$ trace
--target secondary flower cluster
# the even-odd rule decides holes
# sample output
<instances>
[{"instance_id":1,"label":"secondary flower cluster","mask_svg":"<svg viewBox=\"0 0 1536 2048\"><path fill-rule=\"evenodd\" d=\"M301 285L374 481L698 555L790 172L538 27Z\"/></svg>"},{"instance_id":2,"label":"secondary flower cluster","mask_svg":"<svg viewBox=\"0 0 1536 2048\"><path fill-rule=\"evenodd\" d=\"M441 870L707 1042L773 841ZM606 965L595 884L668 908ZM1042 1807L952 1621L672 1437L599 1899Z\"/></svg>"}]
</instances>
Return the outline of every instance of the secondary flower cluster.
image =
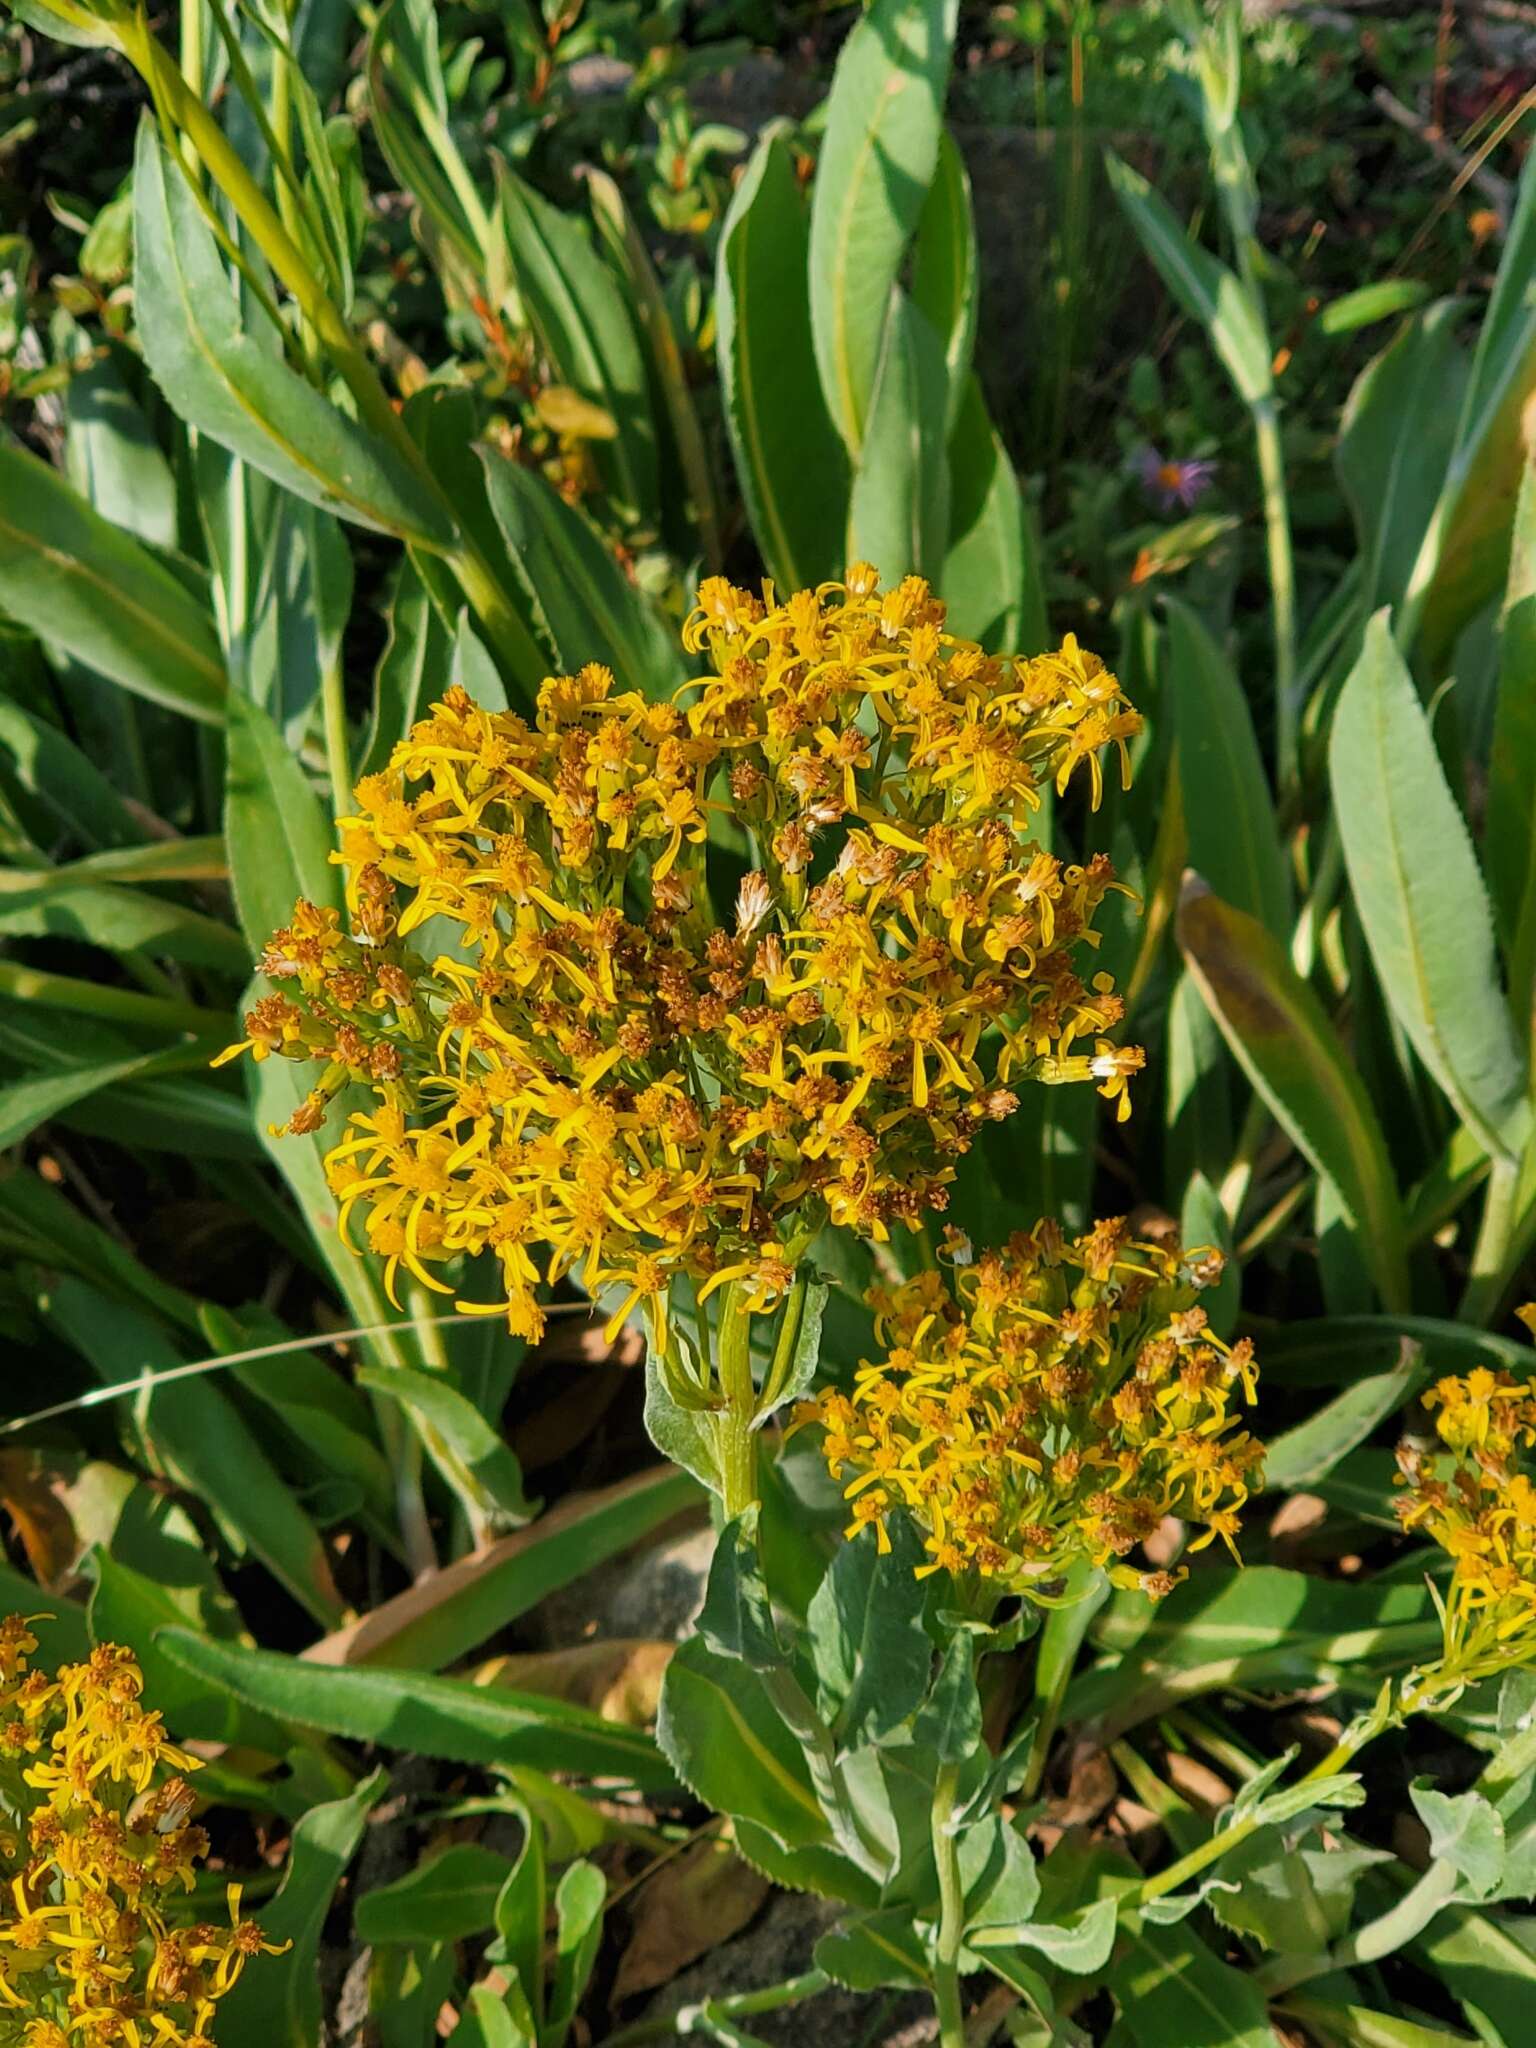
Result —
<instances>
[{"instance_id":1,"label":"secondary flower cluster","mask_svg":"<svg viewBox=\"0 0 1536 2048\"><path fill-rule=\"evenodd\" d=\"M1098 796L1101 752L1139 729L1112 676L1073 641L1041 658L994 657L945 631L943 607L915 577L882 595L865 565L779 604L710 579L684 638L712 669L671 702L650 702L596 665L544 683L534 719L483 709L455 688L356 792L356 814L340 822L350 921L302 903L261 962L276 987L247 1017L249 1047L326 1064L291 1128L314 1129L347 1083L372 1090L328 1162L345 1221L360 1205L371 1249L441 1292L444 1261L489 1249L500 1261L511 1327L537 1336L536 1283L574 1271L588 1291L657 1305L679 1272L703 1293L730 1279L751 1308L775 1304L812 1235L829 1222L877 1239L944 1207L955 1163L984 1121L1010 1115L1020 1081L1093 1081L1119 1104L1143 1054L1108 1039L1123 1007L1108 978L1078 965L1114 876L1107 860L1065 864L1027 837L1045 780L1062 789L1082 764ZM705 842L729 818L752 859L724 922L712 911Z\"/></svg>"},{"instance_id":2,"label":"secondary flower cluster","mask_svg":"<svg viewBox=\"0 0 1536 2048\"><path fill-rule=\"evenodd\" d=\"M167 1741L159 1715L141 1706L142 1674L128 1651L103 1643L85 1663L61 1666L55 1677L28 1666L38 1642L22 1617L0 1621L0 2040L30 2048L151 2048L208 2048L216 2003L235 1983L246 1961L265 1947L256 1923L239 1918L239 1887L228 1889L229 1927L171 1925L167 1910L177 1891L192 1887L195 1867L209 1846L203 1829L188 1822L193 1797L181 1772L198 1768L197 1761Z\"/></svg>"},{"instance_id":3,"label":"secondary flower cluster","mask_svg":"<svg viewBox=\"0 0 1536 2048\"><path fill-rule=\"evenodd\" d=\"M1478 1367L1467 1375L1443 1377L1423 1398L1434 1415L1439 1444L1430 1449L1405 1441L1396 1451L1402 1492L1394 1503L1404 1530L1424 1532L1453 1560L1449 1582L1437 1591L1444 1628L1443 1658L1430 1672L1417 1674L1414 1690L1444 1693L1496 1674L1536 1655L1536 1492L1520 1457L1536 1443L1536 1379L1520 1381L1507 1372Z\"/></svg>"},{"instance_id":4,"label":"secondary flower cluster","mask_svg":"<svg viewBox=\"0 0 1536 2048\"><path fill-rule=\"evenodd\" d=\"M912 1513L925 1535L929 1561L920 1571L975 1571L1027 1597L1044 1598L1077 1560L1108 1567L1113 1582L1159 1596L1176 1582L1171 1572L1136 1569L1124 1561L1171 1515L1199 1528L1192 1550L1219 1537L1232 1548L1242 1504L1259 1483L1263 1447L1239 1425L1235 1408L1254 1399L1255 1369L1249 1340L1229 1346L1215 1336L1194 1296L1220 1276L1220 1254L1134 1239L1122 1219L1111 1219L1071 1242L1049 1220L970 1261L964 1242L952 1238L948 1266L871 1296L885 1356L860 1367L851 1393L833 1389L801 1407L796 1420L820 1424L828 1467L853 1504L850 1538L871 1527L887 1548L886 1518L900 1508Z\"/></svg>"}]
</instances>

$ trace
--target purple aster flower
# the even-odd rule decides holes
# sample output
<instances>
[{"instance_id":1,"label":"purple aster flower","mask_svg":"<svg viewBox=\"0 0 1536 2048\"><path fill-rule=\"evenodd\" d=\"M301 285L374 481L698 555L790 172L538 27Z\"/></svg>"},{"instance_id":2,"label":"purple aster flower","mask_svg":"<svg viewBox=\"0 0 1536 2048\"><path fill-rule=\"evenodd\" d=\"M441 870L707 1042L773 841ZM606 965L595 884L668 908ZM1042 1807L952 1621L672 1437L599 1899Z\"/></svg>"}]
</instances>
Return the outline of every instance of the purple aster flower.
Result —
<instances>
[{"instance_id":1,"label":"purple aster flower","mask_svg":"<svg viewBox=\"0 0 1536 2048\"><path fill-rule=\"evenodd\" d=\"M1214 478L1216 466L1214 461L1202 458L1177 459L1164 457L1154 446L1148 445L1135 458L1135 467L1143 488L1149 498L1165 514L1181 509L1192 510L1209 488Z\"/></svg>"}]
</instances>

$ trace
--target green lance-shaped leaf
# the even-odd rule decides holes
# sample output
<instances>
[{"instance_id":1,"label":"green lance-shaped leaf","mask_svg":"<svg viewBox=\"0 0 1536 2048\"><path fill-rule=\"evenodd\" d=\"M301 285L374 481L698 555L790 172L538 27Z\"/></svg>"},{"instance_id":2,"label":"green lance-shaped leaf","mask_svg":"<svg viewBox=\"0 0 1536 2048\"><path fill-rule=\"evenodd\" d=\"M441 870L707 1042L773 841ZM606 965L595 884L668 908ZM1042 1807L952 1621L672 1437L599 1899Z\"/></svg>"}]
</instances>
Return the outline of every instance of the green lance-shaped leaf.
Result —
<instances>
[{"instance_id":1,"label":"green lance-shaped leaf","mask_svg":"<svg viewBox=\"0 0 1536 2048\"><path fill-rule=\"evenodd\" d=\"M618 430L613 440L593 444L593 457L608 492L629 512L648 521L656 517L658 488L655 433L644 361L633 322L617 277L600 255L583 223L552 205L509 170L498 176L498 209L503 222L514 281L540 345L563 381L611 416Z\"/></svg>"},{"instance_id":2,"label":"green lance-shaped leaf","mask_svg":"<svg viewBox=\"0 0 1536 2048\"><path fill-rule=\"evenodd\" d=\"M682 1780L709 1806L760 1825L780 1844L791 1849L828 1842L828 1828L798 1745L755 1675L735 1659L719 1657L700 1636L681 1645L667 1668L657 1725L657 1743Z\"/></svg>"},{"instance_id":3,"label":"green lance-shaped leaf","mask_svg":"<svg viewBox=\"0 0 1536 2048\"><path fill-rule=\"evenodd\" d=\"M941 342L946 378L945 430L952 435L969 382L978 306L978 258L970 182L961 153L947 129L941 132L937 164L917 228L913 250L911 296Z\"/></svg>"},{"instance_id":4,"label":"green lance-shaped leaf","mask_svg":"<svg viewBox=\"0 0 1536 2048\"><path fill-rule=\"evenodd\" d=\"M828 413L816 365L807 277L809 234L807 211L781 124L766 129L731 200L722 228L716 270L717 360L734 463L758 547L776 584L784 591L814 586L842 570L850 479L845 450Z\"/></svg>"},{"instance_id":5,"label":"green lance-shaped leaf","mask_svg":"<svg viewBox=\"0 0 1536 2048\"><path fill-rule=\"evenodd\" d=\"M367 54L368 105L372 127L391 170L440 234L448 237L464 264L485 266L491 232L488 214L454 140L438 39L437 9L432 0L388 0L375 17Z\"/></svg>"},{"instance_id":6,"label":"green lance-shaped leaf","mask_svg":"<svg viewBox=\"0 0 1536 2048\"><path fill-rule=\"evenodd\" d=\"M520 1461L502 1436L444 1374L393 1365L360 1369L356 1376L359 1386L398 1403L427 1426L423 1439L430 1456L471 1514L505 1527L522 1526L537 1510L526 1498Z\"/></svg>"},{"instance_id":7,"label":"green lance-shaped leaf","mask_svg":"<svg viewBox=\"0 0 1536 2048\"><path fill-rule=\"evenodd\" d=\"M953 631L982 643L990 652L1036 653L1044 648L1047 631L1042 574L1033 520L1023 500L1014 466L989 416L978 377L967 375L949 445L949 529L939 586Z\"/></svg>"},{"instance_id":8,"label":"green lance-shaped leaf","mask_svg":"<svg viewBox=\"0 0 1536 2048\"><path fill-rule=\"evenodd\" d=\"M872 561L887 586L914 572L939 580L949 528L949 477L944 432L946 382L942 344L923 313L897 286L893 291L850 500L848 559Z\"/></svg>"},{"instance_id":9,"label":"green lance-shaped leaf","mask_svg":"<svg viewBox=\"0 0 1536 2048\"><path fill-rule=\"evenodd\" d=\"M817 364L828 409L852 456L860 454L871 408L890 301L937 165L956 18L956 0L877 0L849 32L834 73L812 203L809 258L810 306Z\"/></svg>"},{"instance_id":10,"label":"green lance-shaped leaf","mask_svg":"<svg viewBox=\"0 0 1536 2048\"><path fill-rule=\"evenodd\" d=\"M360 1842L371 1810L388 1788L388 1774L378 1769L345 1798L313 1807L295 1825L287 1867L276 1897L261 1910L262 1933L269 1942L294 1944L282 1956L262 1958L219 2004L218 2027L222 2048L310 2048L324 2036L319 1970L320 1942L333 1897Z\"/></svg>"},{"instance_id":11,"label":"green lance-shaped leaf","mask_svg":"<svg viewBox=\"0 0 1536 2048\"><path fill-rule=\"evenodd\" d=\"M1259 404L1273 397L1270 349L1260 314L1236 274L1191 239L1171 209L1144 178L1111 151L1106 151L1105 162L1112 188L1135 229L1145 251L1178 304L1206 330L1237 391L1249 406Z\"/></svg>"},{"instance_id":12,"label":"green lance-shaped leaf","mask_svg":"<svg viewBox=\"0 0 1536 2048\"><path fill-rule=\"evenodd\" d=\"M1391 343L1373 358L1352 387L1340 423L1334 463L1355 523L1363 569L1363 609L1402 600L1443 484L1456 433L1457 400L1466 379L1467 361L1458 336L1465 302L1443 299L1403 326Z\"/></svg>"},{"instance_id":13,"label":"green lance-shaped leaf","mask_svg":"<svg viewBox=\"0 0 1536 2048\"><path fill-rule=\"evenodd\" d=\"M1422 600L1424 641L1431 662L1438 662L1462 628L1499 589L1505 577L1521 481L1536 456L1536 184L1536 162L1528 157L1522 172L1518 197L1475 351L1458 427L1456 444L1435 518L1416 565L1410 590L1410 606Z\"/></svg>"},{"instance_id":14,"label":"green lance-shaped leaf","mask_svg":"<svg viewBox=\"0 0 1536 2048\"><path fill-rule=\"evenodd\" d=\"M1180 779L1184 793L1189 862L1223 900L1257 918L1277 937L1287 936L1291 923L1290 886L1273 804L1242 686L1222 650L1196 613L1176 599L1170 599L1166 692L1174 702Z\"/></svg>"},{"instance_id":15,"label":"green lance-shaped leaf","mask_svg":"<svg viewBox=\"0 0 1536 2048\"><path fill-rule=\"evenodd\" d=\"M301 1659L209 1640L187 1629L163 1630L158 1642L168 1658L212 1685L281 1721L358 1741L382 1743L455 1762L504 1766L526 1763L536 1769L625 1779L648 1789L665 1789L674 1781L649 1738L566 1702L410 1671L327 1666Z\"/></svg>"},{"instance_id":16,"label":"green lance-shaped leaf","mask_svg":"<svg viewBox=\"0 0 1536 2048\"><path fill-rule=\"evenodd\" d=\"M1329 758L1336 813L1352 890L1383 993L1429 1072L1491 1153L1506 1156L1519 1147L1525 1116L1525 1068L1500 985L1488 900L1464 820L1447 783L1417 692L1382 611L1368 624L1364 645L1334 712Z\"/></svg>"},{"instance_id":17,"label":"green lance-shaped leaf","mask_svg":"<svg viewBox=\"0 0 1536 2048\"><path fill-rule=\"evenodd\" d=\"M18 447L0 447L0 605L14 618L92 668L139 695L205 722L221 719L228 687L212 616L177 575L139 542L101 516L49 465Z\"/></svg>"},{"instance_id":18,"label":"green lance-shaped leaf","mask_svg":"<svg viewBox=\"0 0 1536 2048\"><path fill-rule=\"evenodd\" d=\"M480 1844L464 1842L448 1846L438 1855L426 1858L400 1878L362 1894L354 1910L354 1926L358 1939L371 1943L460 1940L493 1927L497 1904L512 1867L507 1857Z\"/></svg>"},{"instance_id":19,"label":"green lance-shaped leaf","mask_svg":"<svg viewBox=\"0 0 1536 2048\"><path fill-rule=\"evenodd\" d=\"M319 905L340 905L339 871L329 860L334 835L314 791L269 715L251 700L234 694L230 699L224 821L232 885L242 928L254 954L261 950L273 931L290 920L297 897L303 896ZM273 820L281 820L281 830L274 833Z\"/></svg>"},{"instance_id":20,"label":"green lance-shaped leaf","mask_svg":"<svg viewBox=\"0 0 1536 2048\"><path fill-rule=\"evenodd\" d=\"M1528 1043L1536 1038L1532 996L1536 993L1536 807L1531 798L1536 785L1536 537L1536 469L1526 470L1515 527L1501 635L1498 688L1488 772L1484 857L1496 921L1505 945L1512 1009Z\"/></svg>"},{"instance_id":21,"label":"green lance-shaped leaf","mask_svg":"<svg viewBox=\"0 0 1536 2048\"><path fill-rule=\"evenodd\" d=\"M1275 1116L1313 1166L1332 1181L1368 1255L1379 1292L1389 1307L1407 1307L1408 1289L1403 1217L1383 1134L1362 1082L1316 996L1295 972L1283 946L1255 919L1221 901L1195 876L1186 880L1178 918L1178 936L1189 971L1233 1051Z\"/></svg>"},{"instance_id":22,"label":"green lance-shaped leaf","mask_svg":"<svg viewBox=\"0 0 1536 2048\"><path fill-rule=\"evenodd\" d=\"M488 450L483 459L490 502L505 539L515 576L524 589L537 625L553 659L568 673L593 660L610 665L622 683L656 699L667 696L684 678L677 645L648 598L627 578L606 543L582 513L565 502L541 476Z\"/></svg>"},{"instance_id":23,"label":"green lance-shaped leaf","mask_svg":"<svg viewBox=\"0 0 1536 2048\"><path fill-rule=\"evenodd\" d=\"M134 171L136 308L139 334L152 375L177 415L300 497L366 526L433 547L449 546L455 535L446 509L392 449L340 411L284 362L273 341L248 331L219 247L182 170L147 117L140 130Z\"/></svg>"}]
</instances>

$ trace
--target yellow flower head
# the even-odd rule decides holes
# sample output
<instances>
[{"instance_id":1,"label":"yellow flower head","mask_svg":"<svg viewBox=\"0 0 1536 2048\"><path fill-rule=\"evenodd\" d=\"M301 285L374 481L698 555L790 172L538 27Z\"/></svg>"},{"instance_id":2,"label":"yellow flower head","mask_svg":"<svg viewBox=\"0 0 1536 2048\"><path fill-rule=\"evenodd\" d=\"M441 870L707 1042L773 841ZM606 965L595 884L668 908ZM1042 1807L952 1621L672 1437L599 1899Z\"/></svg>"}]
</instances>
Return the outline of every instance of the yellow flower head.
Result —
<instances>
[{"instance_id":1,"label":"yellow flower head","mask_svg":"<svg viewBox=\"0 0 1536 2048\"><path fill-rule=\"evenodd\" d=\"M1134 1239L1122 1219L1110 1219L1069 1243L1050 1222L972 1260L962 1240L952 1239L949 1265L872 1296L884 1355L860 1366L851 1391L833 1390L802 1406L796 1424L818 1423L829 1468L852 1504L851 1538L870 1526L884 1549L888 1513L903 1508L921 1527L930 1560L920 1570L973 1571L1031 1599L1048 1599L1075 1562L1107 1567L1114 1582L1159 1595L1174 1583L1173 1574L1138 1569L1125 1560L1171 1515L1197 1529L1193 1550L1219 1538L1233 1549L1240 1508L1259 1482L1263 1448L1239 1426L1237 1410L1254 1399L1255 1369L1248 1340L1229 1346L1213 1335L1195 1297L1221 1273L1220 1254Z\"/></svg>"},{"instance_id":2,"label":"yellow flower head","mask_svg":"<svg viewBox=\"0 0 1536 2048\"><path fill-rule=\"evenodd\" d=\"M1427 1534L1452 1559L1449 1580L1438 1591L1444 1636L1442 1656L1435 1667L1415 1674L1408 1689L1420 1697L1442 1697L1536 1657L1536 1494L1523 1457L1536 1443L1536 1379L1518 1380L1509 1372L1478 1367L1466 1375L1443 1377L1422 1399L1433 1416L1439 1443L1431 1448L1406 1440L1397 1450L1401 1493L1394 1504L1403 1529ZM1519 1314L1536 1328L1528 1307Z\"/></svg>"},{"instance_id":3,"label":"yellow flower head","mask_svg":"<svg viewBox=\"0 0 1536 2048\"><path fill-rule=\"evenodd\" d=\"M199 1769L197 1760L167 1741L159 1715L142 1707L143 1676L129 1651L99 1644L85 1663L62 1666L54 1676L30 1667L38 1643L25 1620L13 1615L0 1623L0 2025L8 2012L26 2048L60 2048L67 2040L102 2047L208 2048L216 2006L252 1955L269 1948L255 1923L241 1918L239 1886L229 1887L229 1928L173 1926L174 1898L192 1887L196 1865L209 1847L204 1831L189 1820L195 1799L182 1773Z\"/></svg>"},{"instance_id":4,"label":"yellow flower head","mask_svg":"<svg viewBox=\"0 0 1536 2048\"><path fill-rule=\"evenodd\" d=\"M466 1254L493 1253L513 1329L538 1335L537 1287L570 1271L624 1314L684 1274L702 1294L730 1279L761 1309L779 1301L807 1244L827 1222L879 1240L944 1208L956 1164L985 1122L1011 1114L1022 1082L1090 1081L1125 1114L1141 1051L1111 1041L1124 1007L1108 976L1080 971L1114 873L1106 859L1064 863L1028 837L1043 785L1063 787L1082 764L1098 797L1101 754L1139 729L1112 676L1074 642L1035 660L993 656L945 631L944 608L915 577L883 595L866 566L780 604L711 578L683 637L709 673L657 704L596 665L544 682L532 721L451 691L357 790L355 812L339 821L349 920L301 903L262 961L277 989L248 1015L246 1049L320 1063L320 1078L288 1128L312 1131L349 1083L374 1099L353 1112L328 1167L346 1228L356 1213L392 1289L402 1266L427 1288L451 1293L443 1269Z\"/></svg>"}]
</instances>

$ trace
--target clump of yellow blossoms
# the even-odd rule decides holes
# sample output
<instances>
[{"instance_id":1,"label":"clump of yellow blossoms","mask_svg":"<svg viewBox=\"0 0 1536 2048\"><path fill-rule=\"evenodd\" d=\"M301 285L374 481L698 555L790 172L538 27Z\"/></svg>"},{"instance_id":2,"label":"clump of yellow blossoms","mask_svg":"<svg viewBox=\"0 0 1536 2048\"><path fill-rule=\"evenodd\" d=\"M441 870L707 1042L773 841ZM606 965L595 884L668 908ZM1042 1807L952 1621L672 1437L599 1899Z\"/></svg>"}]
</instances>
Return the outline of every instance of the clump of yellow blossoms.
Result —
<instances>
[{"instance_id":1,"label":"clump of yellow blossoms","mask_svg":"<svg viewBox=\"0 0 1536 2048\"><path fill-rule=\"evenodd\" d=\"M38 1642L22 1618L12 1615L0 1623L0 2039L27 2048L210 2048L214 2010L250 1958L266 1947L256 1924L239 1915L239 1887L228 1889L230 1926L172 1926L166 1910L178 1891L192 1888L195 1865L208 1849L207 1835L188 1820L193 1798L182 1774L198 1762L166 1739L159 1715L141 1706L142 1675L127 1650L100 1644L85 1663L61 1666L55 1676L28 1666Z\"/></svg>"},{"instance_id":2,"label":"clump of yellow blossoms","mask_svg":"<svg viewBox=\"0 0 1536 2048\"><path fill-rule=\"evenodd\" d=\"M944 1208L955 1164L984 1122L1011 1114L1020 1081L1093 1081L1120 1104L1143 1055L1108 1038L1124 1009L1108 978L1081 962L1114 873L1106 859L1064 864L1028 836L1043 785L1064 789L1080 764L1099 795L1102 752L1140 729L1113 676L1072 640L1038 658L992 657L946 631L944 608L916 577L883 594L865 564L781 604L711 578L683 637L710 670L668 702L650 702L598 666L544 682L534 718L482 709L455 688L356 792L356 813L340 822L350 924L302 902L261 963L278 990L249 1013L247 1046L326 1065L290 1128L313 1131L347 1083L372 1091L327 1162L344 1223L360 1210L371 1250L444 1293L443 1262L489 1250L500 1262L511 1328L538 1335L537 1284L572 1271L588 1291L657 1309L679 1273L703 1296L728 1281L747 1311L776 1306L814 1234L829 1223L879 1240ZM751 850L725 920L711 908L727 857L708 845L712 818L730 819Z\"/></svg>"},{"instance_id":3,"label":"clump of yellow blossoms","mask_svg":"<svg viewBox=\"0 0 1536 2048\"><path fill-rule=\"evenodd\" d=\"M962 1240L951 1238L947 1266L871 1296L884 1357L860 1367L851 1393L831 1389L801 1407L796 1420L820 1424L828 1467L854 1505L849 1537L871 1527L887 1548L886 1517L909 1510L924 1533L930 1561L919 1570L972 1571L1026 1597L1047 1599L1075 1562L1108 1567L1113 1582L1159 1596L1175 1583L1174 1573L1137 1569L1124 1561L1170 1515L1199 1528L1192 1550L1219 1537L1232 1548L1240 1509L1260 1481L1262 1446L1239 1426L1234 1407L1254 1400L1255 1369L1249 1340L1229 1346L1214 1335L1194 1296L1220 1276L1220 1254L1134 1239L1123 1220L1113 1219L1071 1242L1049 1221L972 1260Z\"/></svg>"},{"instance_id":4,"label":"clump of yellow blossoms","mask_svg":"<svg viewBox=\"0 0 1536 2048\"><path fill-rule=\"evenodd\" d=\"M1536 1657L1536 1491L1520 1457L1536 1443L1536 1379L1519 1381L1506 1371L1477 1368L1465 1376L1445 1376L1424 1395L1424 1406L1433 1413L1439 1443L1429 1449L1409 1440L1398 1447L1399 1480L1405 1489L1394 1502L1402 1527L1429 1535L1453 1560L1448 1584L1434 1588L1443 1624L1443 1656L1432 1669L1415 1674L1408 1689L1417 1696L1453 1692ZM1520 1313L1536 1327L1536 1308Z\"/></svg>"}]
</instances>

